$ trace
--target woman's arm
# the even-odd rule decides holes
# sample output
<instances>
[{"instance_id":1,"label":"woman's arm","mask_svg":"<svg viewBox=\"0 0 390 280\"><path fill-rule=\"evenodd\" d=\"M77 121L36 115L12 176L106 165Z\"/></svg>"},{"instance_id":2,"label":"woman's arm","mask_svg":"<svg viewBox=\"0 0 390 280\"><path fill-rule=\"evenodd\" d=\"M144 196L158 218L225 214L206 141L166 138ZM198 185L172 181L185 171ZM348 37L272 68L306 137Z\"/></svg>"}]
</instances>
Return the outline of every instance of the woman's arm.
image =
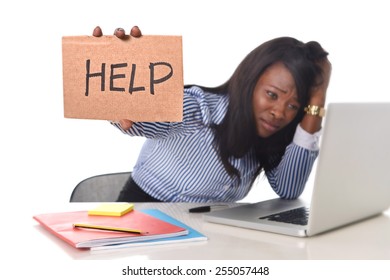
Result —
<instances>
[{"instance_id":1,"label":"woman's arm","mask_svg":"<svg viewBox=\"0 0 390 280\"><path fill-rule=\"evenodd\" d=\"M322 125L322 116L318 115L313 115L309 113L305 114L301 122L298 126L293 142L286 148L286 152L277 168L271 171L266 173L269 183L274 190L281 198L290 199L295 199L299 197L303 191L315 161L319 152L318 142ZM309 105L324 108L326 97L326 92L329 84L331 73L331 65L328 59L324 58L319 63L322 70L322 75L317 78L316 86L311 89L310 96Z\"/></svg>"},{"instance_id":2,"label":"woman's arm","mask_svg":"<svg viewBox=\"0 0 390 280\"><path fill-rule=\"evenodd\" d=\"M309 106L317 106L320 108L324 108L326 99L326 92L329 84L331 73L331 64L327 58L324 58L318 63L322 70L322 74L321 77L317 77L317 85L313 87L310 93ZM303 118L300 124L303 129L308 132L312 134L320 130L322 126L322 117L317 115L312 115L308 113Z\"/></svg>"},{"instance_id":3,"label":"woman's arm","mask_svg":"<svg viewBox=\"0 0 390 280\"><path fill-rule=\"evenodd\" d=\"M202 127L211 125L212 113L205 96L205 92L201 89L197 87L193 87L189 88L185 88L183 98L183 120L180 122L134 122L131 127L126 130L120 122L110 122L122 132L131 136L140 136L152 139L160 139L175 136L181 136L194 133Z\"/></svg>"},{"instance_id":4,"label":"woman's arm","mask_svg":"<svg viewBox=\"0 0 390 280\"><path fill-rule=\"evenodd\" d=\"M281 161L277 167L269 172L265 172L272 189L282 198L287 199L296 199L301 195L304 189L311 172L313 166L319 152L319 142L320 132L312 134L308 133L302 127L298 126L292 143L286 147L286 151Z\"/></svg>"}]
</instances>

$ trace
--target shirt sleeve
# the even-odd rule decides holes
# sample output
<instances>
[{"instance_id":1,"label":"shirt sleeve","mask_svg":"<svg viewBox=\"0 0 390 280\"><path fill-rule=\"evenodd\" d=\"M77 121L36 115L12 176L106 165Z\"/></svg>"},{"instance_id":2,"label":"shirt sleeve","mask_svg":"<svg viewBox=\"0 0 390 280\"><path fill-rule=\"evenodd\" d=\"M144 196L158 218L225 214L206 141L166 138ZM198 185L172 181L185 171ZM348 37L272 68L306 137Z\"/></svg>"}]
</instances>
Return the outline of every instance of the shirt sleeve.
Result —
<instances>
[{"instance_id":1,"label":"shirt sleeve","mask_svg":"<svg viewBox=\"0 0 390 280\"><path fill-rule=\"evenodd\" d=\"M319 153L319 143L320 132L313 134L308 133L298 126L292 143L286 147L286 151L279 165L274 169L266 173L269 182L274 191L282 198L287 199L297 199L302 193L310 174L315 161Z\"/></svg>"},{"instance_id":2,"label":"shirt sleeve","mask_svg":"<svg viewBox=\"0 0 390 280\"><path fill-rule=\"evenodd\" d=\"M210 113L207 102L204 96L204 92L199 88L194 87L189 89L184 89L183 106L183 122L135 122L129 130L123 130L118 122L110 122L123 133L133 136L140 136L152 139L162 138L166 138L170 136L174 136L189 134L195 132L202 126L209 123Z\"/></svg>"},{"instance_id":3,"label":"shirt sleeve","mask_svg":"<svg viewBox=\"0 0 390 280\"><path fill-rule=\"evenodd\" d=\"M311 134L303 129L300 125L298 125L292 142L299 146L312 151L318 151L319 149L319 140L322 133L322 130L319 131L313 134Z\"/></svg>"}]
</instances>

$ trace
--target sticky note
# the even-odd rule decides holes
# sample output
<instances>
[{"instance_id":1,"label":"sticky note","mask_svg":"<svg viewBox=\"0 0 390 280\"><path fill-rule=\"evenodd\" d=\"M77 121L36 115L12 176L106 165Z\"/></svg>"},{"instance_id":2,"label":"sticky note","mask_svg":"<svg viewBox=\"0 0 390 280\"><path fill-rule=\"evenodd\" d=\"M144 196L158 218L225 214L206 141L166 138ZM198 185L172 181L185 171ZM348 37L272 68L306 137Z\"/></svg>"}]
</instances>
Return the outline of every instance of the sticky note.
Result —
<instances>
[{"instance_id":1,"label":"sticky note","mask_svg":"<svg viewBox=\"0 0 390 280\"><path fill-rule=\"evenodd\" d=\"M133 210L134 206L133 204L129 203L106 203L98 206L88 211L88 215L112 216L121 216Z\"/></svg>"}]
</instances>

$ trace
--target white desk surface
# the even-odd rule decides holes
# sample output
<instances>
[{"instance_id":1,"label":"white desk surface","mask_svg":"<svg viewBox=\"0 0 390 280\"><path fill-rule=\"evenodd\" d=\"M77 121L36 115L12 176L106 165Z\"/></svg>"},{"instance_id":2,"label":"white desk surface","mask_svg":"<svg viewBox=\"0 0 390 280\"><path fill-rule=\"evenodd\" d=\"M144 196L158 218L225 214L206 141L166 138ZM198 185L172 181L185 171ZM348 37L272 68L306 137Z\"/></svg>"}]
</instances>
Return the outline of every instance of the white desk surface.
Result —
<instances>
[{"instance_id":1,"label":"white desk surface","mask_svg":"<svg viewBox=\"0 0 390 280\"><path fill-rule=\"evenodd\" d=\"M29 236L24 245L27 258L34 258L38 252L41 258L53 259L57 261L64 259L99 260L114 259L130 260L134 259L143 260L228 260L304 260L308 259L321 260L390 260L390 209L383 214L373 218L313 237L307 238L292 237L270 233L216 224L203 221L202 214L188 213L188 209L194 206L194 204L177 203L173 204L165 203L148 203L144 204L135 204L135 209L155 208L159 209L205 234L208 238L208 241L127 248L113 251L93 252L86 250L77 250L45 230L31 217L30 226L26 226L23 236ZM64 211L87 210L97 204L83 203L70 203L62 207L40 208L35 214Z\"/></svg>"}]
</instances>

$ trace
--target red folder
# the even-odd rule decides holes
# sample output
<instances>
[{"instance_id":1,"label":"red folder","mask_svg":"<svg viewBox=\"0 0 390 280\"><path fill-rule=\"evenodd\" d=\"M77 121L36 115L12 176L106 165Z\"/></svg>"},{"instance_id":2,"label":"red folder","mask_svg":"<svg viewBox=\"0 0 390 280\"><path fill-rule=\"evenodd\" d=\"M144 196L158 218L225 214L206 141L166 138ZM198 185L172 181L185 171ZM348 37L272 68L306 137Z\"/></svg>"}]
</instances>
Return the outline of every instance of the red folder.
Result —
<instances>
[{"instance_id":1,"label":"red folder","mask_svg":"<svg viewBox=\"0 0 390 280\"><path fill-rule=\"evenodd\" d=\"M120 217L108 216L90 216L87 211L66 212L42 214L33 216L35 220L52 233L76 248L89 248L101 246L134 242L179 236L188 234L188 230L182 227L177 226L164 221L147 214L134 210ZM73 228L76 223L92 224L97 225L126 228L138 229L142 231L142 234L107 231L101 230Z\"/></svg>"}]
</instances>

